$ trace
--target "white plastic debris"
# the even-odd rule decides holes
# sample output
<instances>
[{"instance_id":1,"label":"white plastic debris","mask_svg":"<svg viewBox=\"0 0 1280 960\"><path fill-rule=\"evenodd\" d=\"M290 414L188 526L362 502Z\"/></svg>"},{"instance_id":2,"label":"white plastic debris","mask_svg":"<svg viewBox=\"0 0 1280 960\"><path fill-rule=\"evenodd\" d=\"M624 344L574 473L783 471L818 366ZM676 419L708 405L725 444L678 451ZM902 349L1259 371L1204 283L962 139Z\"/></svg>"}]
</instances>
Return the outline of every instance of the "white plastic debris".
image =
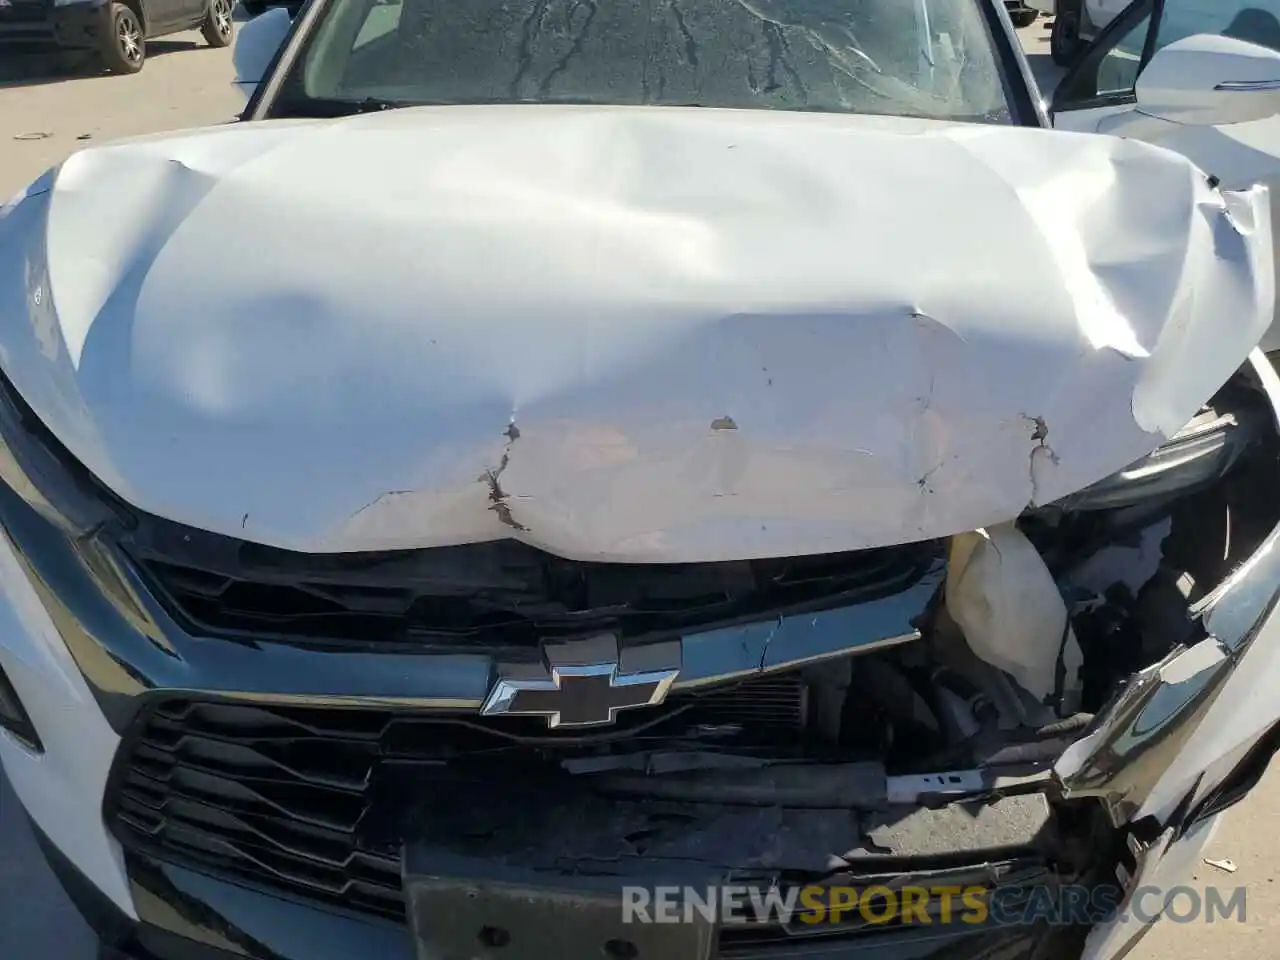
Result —
<instances>
[{"instance_id":1,"label":"white plastic debris","mask_svg":"<svg viewBox=\"0 0 1280 960\"><path fill-rule=\"evenodd\" d=\"M1217 859L1205 858L1204 862L1208 865L1228 873L1235 873L1238 869L1236 864L1231 859Z\"/></svg>"},{"instance_id":2,"label":"white plastic debris","mask_svg":"<svg viewBox=\"0 0 1280 960\"><path fill-rule=\"evenodd\" d=\"M961 534L952 538L946 587L947 608L976 655L1005 672L1042 704L1058 693L1063 694L1062 710L1072 709L1078 697L1083 657L1076 638L1068 623L1067 607L1051 574L1035 547L1012 522L987 529Z\"/></svg>"}]
</instances>

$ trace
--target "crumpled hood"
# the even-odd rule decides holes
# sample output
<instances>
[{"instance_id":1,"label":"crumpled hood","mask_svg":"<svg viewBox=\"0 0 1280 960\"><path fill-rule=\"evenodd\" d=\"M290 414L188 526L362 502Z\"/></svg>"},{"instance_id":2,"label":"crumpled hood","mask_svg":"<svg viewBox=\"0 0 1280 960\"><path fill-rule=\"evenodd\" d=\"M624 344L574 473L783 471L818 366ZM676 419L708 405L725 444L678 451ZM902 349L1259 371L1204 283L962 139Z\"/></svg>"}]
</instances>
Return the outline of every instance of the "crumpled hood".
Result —
<instances>
[{"instance_id":1,"label":"crumpled hood","mask_svg":"<svg viewBox=\"0 0 1280 960\"><path fill-rule=\"evenodd\" d=\"M0 219L0 364L39 417L108 487L143 510L217 532L298 550L339 551L427 546L513 536L567 557L691 562L843 550L935 537L991 524L1089 485L1151 450L1185 423L1259 342L1272 319L1274 286L1265 191L1222 195L1184 158L1137 142L1036 130L824 115L674 109L486 107L409 109L330 122L241 124L84 150L30 189Z\"/></svg>"}]
</instances>

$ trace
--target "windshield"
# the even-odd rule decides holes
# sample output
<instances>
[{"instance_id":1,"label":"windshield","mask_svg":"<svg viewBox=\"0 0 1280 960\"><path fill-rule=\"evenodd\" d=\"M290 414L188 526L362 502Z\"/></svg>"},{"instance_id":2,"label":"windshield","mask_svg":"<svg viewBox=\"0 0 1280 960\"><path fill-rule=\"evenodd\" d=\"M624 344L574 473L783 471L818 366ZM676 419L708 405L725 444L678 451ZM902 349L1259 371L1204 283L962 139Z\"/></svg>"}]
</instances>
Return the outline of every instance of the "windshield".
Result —
<instances>
[{"instance_id":1,"label":"windshield","mask_svg":"<svg viewBox=\"0 0 1280 960\"><path fill-rule=\"evenodd\" d=\"M665 105L882 114L1009 123L1012 114L997 51L979 0L330 0L303 43L270 111L272 116L325 116L413 104L562 103L616 105Z\"/></svg>"}]
</instances>

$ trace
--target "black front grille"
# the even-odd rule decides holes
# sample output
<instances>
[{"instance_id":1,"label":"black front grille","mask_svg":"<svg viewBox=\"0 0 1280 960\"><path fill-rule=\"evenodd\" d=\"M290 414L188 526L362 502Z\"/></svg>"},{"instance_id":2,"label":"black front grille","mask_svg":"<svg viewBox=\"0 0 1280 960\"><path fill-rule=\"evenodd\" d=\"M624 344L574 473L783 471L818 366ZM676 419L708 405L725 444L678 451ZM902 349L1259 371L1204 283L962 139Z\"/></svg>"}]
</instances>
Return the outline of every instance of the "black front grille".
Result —
<instances>
[{"instance_id":1,"label":"black front grille","mask_svg":"<svg viewBox=\"0 0 1280 960\"><path fill-rule=\"evenodd\" d=\"M488 758L510 753L570 751L583 739L571 732L550 731L538 720L356 709L330 709L169 700L148 711L117 763L107 807L108 821L123 845L163 859L368 914L403 919L400 837L388 837L389 812L379 807L375 779L380 763L408 763L431 767L481 754ZM590 737L623 740L641 728L651 736L665 729L731 724L768 733L783 745L805 720L804 686L797 673L752 678L727 688L673 695L663 707L620 714L620 723Z\"/></svg>"},{"instance_id":2,"label":"black front grille","mask_svg":"<svg viewBox=\"0 0 1280 960\"><path fill-rule=\"evenodd\" d=\"M40 23L48 19L50 15L50 4L45 0L11 0L10 5L0 6L0 25Z\"/></svg>"},{"instance_id":3,"label":"black front grille","mask_svg":"<svg viewBox=\"0 0 1280 960\"><path fill-rule=\"evenodd\" d=\"M361 849L359 831L368 807L369 780L388 717L373 712L272 711L245 706L165 702L151 714L117 775L110 812L120 839L127 846L152 850L160 856L368 913L399 918L403 915L398 852Z\"/></svg>"},{"instance_id":4,"label":"black front grille","mask_svg":"<svg viewBox=\"0 0 1280 960\"><path fill-rule=\"evenodd\" d=\"M146 537L123 544L155 596L194 633L235 638L386 647L395 643L436 648L530 648L547 639L610 632L625 638L649 637L858 603L897 593L916 583L939 557L937 544L922 544L820 556L716 563L653 565L590 563L564 560L514 541L390 553L321 555L296 554L152 521Z\"/></svg>"}]
</instances>

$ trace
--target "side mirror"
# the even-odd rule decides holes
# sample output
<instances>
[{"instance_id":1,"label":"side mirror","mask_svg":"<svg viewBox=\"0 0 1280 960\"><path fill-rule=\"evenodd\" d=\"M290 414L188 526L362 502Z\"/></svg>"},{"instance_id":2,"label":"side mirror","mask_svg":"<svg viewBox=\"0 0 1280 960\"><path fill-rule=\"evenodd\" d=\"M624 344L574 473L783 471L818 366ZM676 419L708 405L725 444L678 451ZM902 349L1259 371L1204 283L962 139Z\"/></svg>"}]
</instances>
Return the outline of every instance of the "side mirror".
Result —
<instances>
[{"instance_id":1,"label":"side mirror","mask_svg":"<svg viewBox=\"0 0 1280 960\"><path fill-rule=\"evenodd\" d=\"M1138 113L1187 126L1213 126L1261 120L1280 113L1280 52L1249 42L1225 36L1203 34L1184 38L1158 51L1138 78L1135 89Z\"/></svg>"},{"instance_id":2,"label":"side mirror","mask_svg":"<svg viewBox=\"0 0 1280 960\"><path fill-rule=\"evenodd\" d=\"M292 22L288 9L273 7L242 25L237 35L233 52L234 82L248 101L265 76L290 29Z\"/></svg>"}]
</instances>

